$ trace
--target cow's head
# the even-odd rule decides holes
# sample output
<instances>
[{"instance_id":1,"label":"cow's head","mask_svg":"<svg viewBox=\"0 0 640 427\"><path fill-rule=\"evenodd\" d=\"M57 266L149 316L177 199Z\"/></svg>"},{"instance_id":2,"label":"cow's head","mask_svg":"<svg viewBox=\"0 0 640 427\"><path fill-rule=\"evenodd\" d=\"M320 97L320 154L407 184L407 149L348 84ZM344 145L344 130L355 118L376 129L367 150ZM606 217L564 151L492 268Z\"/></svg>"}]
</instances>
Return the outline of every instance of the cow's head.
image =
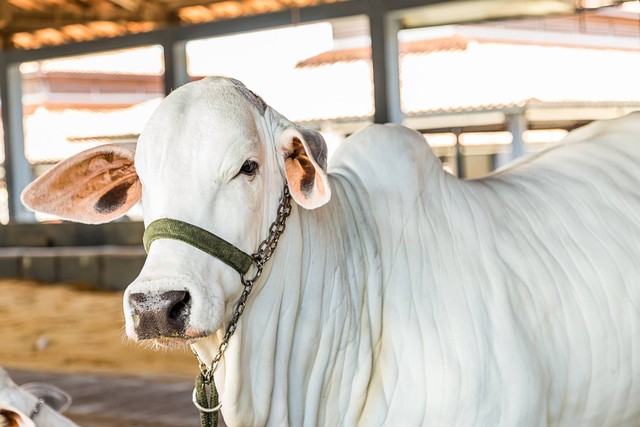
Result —
<instances>
[{"instance_id":1,"label":"cow's head","mask_svg":"<svg viewBox=\"0 0 640 427\"><path fill-rule=\"evenodd\" d=\"M297 205L311 209L326 203L330 196L326 173L326 145L319 133L295 125L273 110L237 80L222 78L208 78L184 86L171 93L160 105L141 134L135 150L109 145L88 150L62 162L29 186L22 195L24 204L35 210L86 223L103 223L119 217L141 199L145 225L162 218L171 218L192 224L211 232L250 255L267 235L269 225L274 219L285 181ZM181 241L162 239L152 242L144 267L139 276L127 289L124 300L127 335L134 339L156 339L162 342L187 341L210 335L220 328L225 314L236 301L242 290L238 273L221 261Z\"/></svg>"}]
</instances>

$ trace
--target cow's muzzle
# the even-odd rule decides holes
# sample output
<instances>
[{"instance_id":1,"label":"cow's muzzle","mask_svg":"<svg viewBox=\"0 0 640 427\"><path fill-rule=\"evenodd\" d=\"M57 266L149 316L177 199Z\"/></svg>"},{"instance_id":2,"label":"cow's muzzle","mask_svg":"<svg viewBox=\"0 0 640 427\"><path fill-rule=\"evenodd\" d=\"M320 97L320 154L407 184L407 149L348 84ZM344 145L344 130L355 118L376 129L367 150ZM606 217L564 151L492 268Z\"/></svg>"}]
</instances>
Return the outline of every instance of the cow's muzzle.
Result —
<instances>
[{"instance_id":1,"label":"cow's muzzle","mask_svg":"<svg viewBox=\"0 0 640 427\"><path fill-rule=\"evenodd\" d=\"M191 309L191 297L188 291L170 291L158 294L136 293L130 294L129 299L134 325L134 330L139 340L162 338L178 338L187 339L195 337L188 336L187 331Z\"/></svg>"}]
</instances>

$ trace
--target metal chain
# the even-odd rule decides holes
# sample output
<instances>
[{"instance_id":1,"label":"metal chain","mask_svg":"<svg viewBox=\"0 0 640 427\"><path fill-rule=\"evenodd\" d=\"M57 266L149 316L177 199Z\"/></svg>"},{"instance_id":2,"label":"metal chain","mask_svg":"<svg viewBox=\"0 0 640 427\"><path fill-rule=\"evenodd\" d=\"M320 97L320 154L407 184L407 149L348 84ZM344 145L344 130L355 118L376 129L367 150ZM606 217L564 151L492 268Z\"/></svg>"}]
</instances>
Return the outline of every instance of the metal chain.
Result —
<instances>
[{"instance_id":1,"label":"metal chain","mask_svg":"<svg viewBox=\"0 0 640 427\"><path fill-rule=\"evenodd\" d=\"M264 266L272 256L276 248L280 238L285 229L287 217L291 214L291 196L287 185L285 185L283 191L283 195L279 205L276 218L270 226L267 238L260 243L257 250L252 256L256 269L254 275L250 280L241 275L241 281L244 287L243 291L234 308L233 315L210 367L203 362L194 350L192 350L196 355L200 365L200 369L207 383L213 381L213 374L228 346L228 342L236 330L238 322L245 309L248 297L253 289L254 282L261 276Z\"/></svg>"}]
</instances>

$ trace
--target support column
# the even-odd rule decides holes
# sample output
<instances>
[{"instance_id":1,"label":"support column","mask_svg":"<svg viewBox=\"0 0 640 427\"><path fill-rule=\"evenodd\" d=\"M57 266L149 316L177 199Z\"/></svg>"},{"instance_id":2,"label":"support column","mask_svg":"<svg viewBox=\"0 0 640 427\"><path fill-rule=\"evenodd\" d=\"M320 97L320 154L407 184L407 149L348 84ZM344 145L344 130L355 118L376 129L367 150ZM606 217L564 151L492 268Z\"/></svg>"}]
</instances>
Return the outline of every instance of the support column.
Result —
<instances>
[{"instance_id":1,"label":"support column","mask_svg":"<svg viewBox=\"0 0 640 427\"><path fill-rule=\"evenodd\" d=\"M464 178L465 174L462 147L460 141L461 128L455 128L452 130L455 136L456 142L455 140L456 172L456 176L460 178Z\"/></svg>"},{"instance_id":2,"label":"support column","mask_svg":"<svg viewBox=\"0 0 640 427\"><path fill-rule=\"evenodd\" d=\"M2 110L2 122L4 133L4 148L5 158L4 162L5 178L8 194L8 205L10 222L35 222L35 215L21 204L20 197L21 193L24 189L33 179L32 169L25 156L24 145L22 90L22 81L19 69L19 64L8 64L0 55L0 98Z\"/></svg>"},{"instance_id":3,"label":"support column","mask_svg":"<svg viewBox=\"0 0 640 427\"><path fill-rule=\"evenodd\" d=\"M501 168L507 165L512 161L526 154L525 146L523 138L523 132L528 129L528 124L524 112L505 114L505 124L507 132L508 130L512 135L511 152L497 153L494 159L494 168L497 169Z\"/></svg>"},{"instance_id":4,"label":"support column","mask_svg":"<svg viewBox=\"0 0 640 427\"><path fill-rule=\"evenodd\" d=\"M373 0L368 2L372 52L374 95L375 112L374 117L374 122L379 123L401 123L403 118L400 101L399 53L398 40L398 33L401 28L401 22L399 18L390 16L385 12L384 0Z\"/></svg>"},{"instance_id":5,"label":"support column","mask_svg":"<svg viewBox=\"0 0 640 427\"><path fill-rule=\"evenodd\" d=\"M528 128L528 123L523 111L518 113L510 114L505 115L507 130L512 133L513 138L512 143L511 160L514 160L526 154L525 143L524 145L523 134Z\"/></svg>"},{"instance_id":6,"label":"support column","mask_svg":"<svg viewBox=\"0 0 640 427\"><path fill-rule=\"evenodd\" d=\"M166 96L173 90L189 82L190 81L187 69L186 42L182 41L177 41L172 37L168 37L162 44L164 55L165 72L164 77L164 92Z\"/></svg>"}]
</instances>

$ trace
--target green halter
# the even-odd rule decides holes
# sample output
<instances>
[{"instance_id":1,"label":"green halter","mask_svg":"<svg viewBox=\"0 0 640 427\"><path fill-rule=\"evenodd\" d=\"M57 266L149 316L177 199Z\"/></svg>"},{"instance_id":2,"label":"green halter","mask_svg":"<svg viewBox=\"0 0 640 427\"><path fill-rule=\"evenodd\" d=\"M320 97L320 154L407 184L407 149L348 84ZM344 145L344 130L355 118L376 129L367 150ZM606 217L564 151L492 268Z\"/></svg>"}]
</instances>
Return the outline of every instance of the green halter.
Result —
<instances>
[{"instance_id":1,"label":"green halter","mask_svg":"<svg viewBox=\"0 0 640 427\"><path fill-rule=\"evenodd\" d=\"M219 259L243 275L248 271L253 261L253 257L247 254L228 242L202 228L196 226L179 220L167 218L163 218L152 222L146 229L143 236L144 249L148 252L152 242L158 239L170 239L182 241L203 251Z\"/></svg>"}]
</instances>

